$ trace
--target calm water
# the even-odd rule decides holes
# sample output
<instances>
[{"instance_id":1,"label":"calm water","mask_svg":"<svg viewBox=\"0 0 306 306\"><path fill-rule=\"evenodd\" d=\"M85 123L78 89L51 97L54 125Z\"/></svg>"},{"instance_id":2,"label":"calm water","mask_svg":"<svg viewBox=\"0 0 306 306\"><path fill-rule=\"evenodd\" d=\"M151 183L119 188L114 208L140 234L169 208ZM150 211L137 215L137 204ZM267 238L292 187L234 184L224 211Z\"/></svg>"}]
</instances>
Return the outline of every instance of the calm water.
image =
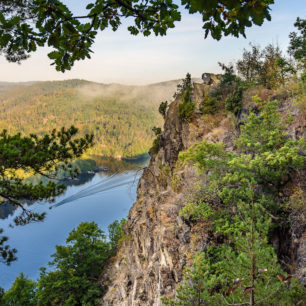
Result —
<instances>
[{"instance_id":1,"label":"calm water","mask_svg":"<svg viewBox=\"0 0 306 306\"><path fill-rule=\"evenodd\" d=\"M83 175L79 181L72 182L79 185L68 186L66 193L58 197L53 205L52 209L49 209L50 204L42 203L35 203L30 208L39 212L46 211L47 215L44 222L34 223L28 225L11 228L9 226L12 222L15 216L21 212L17 210L4 218L6 219L0 219L0 228L5 229L3 234L9 237L8 244L18 250L17 256L19 258L9 266L0 263L0 286L5 289L9 288L17 276L22 272L32 279L39 277L39 268L46 265L51 259L50 255L55 252L55 246L64 244L69 232L79 224L84 221L94 221L107 233L107 226L115 220L118 220L127 216L129 210L136 198L136 190L138 181L141 173L139 170L145 164L137 164L139 165L125 163L123 167L109 167L110 171Z\"/></svg>"}]
</instances>

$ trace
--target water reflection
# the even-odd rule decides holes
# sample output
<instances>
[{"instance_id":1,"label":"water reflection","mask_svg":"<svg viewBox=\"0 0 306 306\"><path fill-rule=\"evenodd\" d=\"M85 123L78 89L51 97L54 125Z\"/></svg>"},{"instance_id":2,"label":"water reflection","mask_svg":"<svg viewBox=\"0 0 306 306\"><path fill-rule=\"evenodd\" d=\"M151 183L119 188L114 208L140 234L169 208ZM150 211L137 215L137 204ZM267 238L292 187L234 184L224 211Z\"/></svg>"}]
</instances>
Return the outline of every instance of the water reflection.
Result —
<instances>
[{"instance_id":1,"label":"water reflection","mask_svg":"<svg viewBox=\"0 0 306 306\"><path fill-rule=\"evenodd\" d=\"M55 246L64 244L68 234L72 229L77 227L80 222L87 221L94 221L106 232L107 226L115 220L126 217L131 206L136 198L136 191L138 180L141 174L139 170L143 168L148 161L135 162L131 163L125 162L111 161L98 158L97 165L108 167L109 172L103 172L92 174L85 173L76 181L70 181L67 185L67 189L65 193L57 198L53 205L53 209L47 209L51 206L46 202L34 203L31 206L31 210L41 213L46 211L47 215L44 222L34 223L25 226L9 227L13 220L20 212L20 210L12 210L12 207L7 205L1 205L0 215L2 219L0 221L0 228L4 228L4 234L9 237L9 245L18 250L17 256L18 260L7 266L0 264L0 286L8 289L20 272L23 272L31 278L35 280L39 275L39 267L46 266L50 259L50 255L55 252Z\"/></svg>"},{"instance_id":2,"label":"water reflection","mask_svg":"<svg viewBox=\"0 0 306 306\"><path fill-rule=\"evenodd\" d=\"M129 170L139 171L148 163L149 157L147 154L145 154L136 159L126 160L118 160L116 159L97 156L90 156L88 160L94 161L92 168L87 170L79 169L83 172L75 179L63 179L58 182L65 184L67 187L72 186L80 186L84 185L89 182L95 177L96 173L102 174L102 175L106 174L106 176L112 178L114 175L122 173ZM12 216L17 207L8 203L9 202L5 202L0 205L0 219L5 219ZM119 182L121 178L118 177L113 180L104 186L103 187L103 182L101 182L102 186L97 187L94 192L102 192L120 186ZM129 184L133 182L133 180L128 180L130 181L122 182L122 184ZM85 192L83 195L78 197L73 200L87 196ZM31 206L33 203L28 200L26 205ZM102 170L96 170L99 169L106 168L108 171ZM94 194L92 193L88 193L88 196ZM59 207L59 204L54 205Z\"/></svg>"},{"instance_id":3,"label":"water reflection","mask_svg":"<svg viewBox=\"0 0 306 306\"><path fill-rule=\"evenodd\" d=\"M132 172L132 177L130 171L125 171L127 172L119 173L114 173L113 175L106 177L95 184L87 187L88 188L83 189L69 197L68 197L61 201L51 206L51 208L57 207L71 202L79 199L93 195L99 193L105 192L113 189L119 187L125 186L134 183L137 178L133 175L134 173Z\"/></svg>"}]
</instances>

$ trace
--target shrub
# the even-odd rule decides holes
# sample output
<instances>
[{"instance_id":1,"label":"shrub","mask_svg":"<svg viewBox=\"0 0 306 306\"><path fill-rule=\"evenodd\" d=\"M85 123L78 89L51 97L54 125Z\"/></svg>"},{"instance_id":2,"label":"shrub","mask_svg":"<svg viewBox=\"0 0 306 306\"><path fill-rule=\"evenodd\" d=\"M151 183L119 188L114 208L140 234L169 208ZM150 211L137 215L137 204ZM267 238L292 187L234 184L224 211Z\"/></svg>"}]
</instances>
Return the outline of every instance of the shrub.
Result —
<instances>
[{"instance_id":1,"label":"shrub","mask_svg":"<svg viewBox=\"0 0 306 306\"><path fill-rule=\"evenodd\" d=\"M226 66L225 64L219 63L219 64L224 72L222 76L221 80L217 87L212 91L210 93L208 98L205 98L204 102L202 102L202 112L207 114L216 111L216 106L218 102L225 101L225 109L231 112L237 116L241 112L242 104L243 92L247 87L247 83L242 81L241 79L234 74L234 68L232 64Z\"/></svg>"},{"instance_id":2,"label":"shrub","mask_svg":"<svg viewBox=\"0 0 306 306\"><path fill-rule=\"evenodd\" d=\"M83 222L75 229L69 233L65 246L56 246L56 253L52 255L53 259L49 264L54 270L49 272L44 268L41 269L40 279L38 283L37 297L39 301L39 305L53 305L57 304L66 305L96 305L102 294L101 286L97 283L100 271L97 267L103 267L111 254L111 250L110 243L106 242L106 237L102 230L93 222Z\"/></svg>"},{"instance_id":3,"label":"shrub","mask_svg":"<svg viewBox=\"0 0 306 306\"><path fill-rule=\"evenodd\" d=\"M226 110L231 112L236 116L238 116L240 114L242 107L242 102L244 87L242 86L238 86L238 88L233 92L228 95L225 100L225 106Z\"/></svg>"},{"instance_id":4,"label":"shrub","mask_svg":"<svg viewBox=\"0 0 306 306\"><path fill-rule=\"evenodd\" d=\"M167 109L168 107L168 103L166 100L165 102L161 102L160 106L159 107L159 112L163 117L164 118L165 118Z\"/></svg>"},{"instance_id":5,"label":"shrub","mask_svg":"<svg viewBox=\"0 0 306 306\"><path fill-rule=\"evenodd\" d=\"M174 190L172 191L179 192L183 184L183 180L181 176L177 174L173 174L172 176L171 183L171 188Z\"/></svg>"},{"instance_id":6,"label":"shrub","mask_svg":"<svg viewBox=\"0 0 306 306\"><path fill-rule=\"evenodd\" d=\"M157 154L159 150L160 146L161 132L161 128L157 127L153 127L152 130L156 136L156 137L153 141L152 147L151 148L149 152L150 153Z\"/></svg>"},{"instance_id":7,"label":"shrub","mask_svg":"<svg viewBox=\"0 0 306 306\"><path fill-rule=\"evenodd\" d=\"M241 129L241 133L235 142L237 152L227 150L225 144L204 141L196 145L187 152L181 153L179 158L196 166L209 179L206 187L210 190L216 190L219 205L206 198L195 203L188 203L181 213L184 218L188 217L196 220L201 219L210 224L210 229L216 236L220 243L210 240L206 241L204 250L196 255L191 269L186 269L185 279L178 289L175 301L170 301L171 305L279 305L293 305L300 304L305 298L305 288L296 280L282 270L273 247L269 241L271 230L284 225L280 223L284 212L281 208L280 194L284 191L284 183L293 171L305 168L305 157L300 155L299 151L305 148L306 144L303 139L295 140L288 138L286 133L288 126L287 121L282 120L277 101L272 101L262 106L259 116L252 110L246 123ZM298 189L289 206L298 203L295 209L299 210L305 199ZM277 223L273 220L271 216L276 216Z\"/></svg>"},{"instance_id":8,"label":"shrub","mask_svg":"<svg viewBox=\"0 0 306 306\"><path fill-rule=\"evenodd\" d=\"M178 106L179 118L184 121L188 122L190 121L193 114L195 108L195 104L192 101L191 93L192 89L191 87L187 87L184 91L182 97L182 101Z\"/></svg>"},{"instance_id":9,"label":"shrub","mask_svg":"<svg viewBox=\"0 0 306 306\"><path fill-rule=\"evenodd\" d=\"M234 73L234 66L231 64L228 65L230 66L226 66L225 64L218 62L219 66L221 67L223 72L224 72L222 76L221 80L219 84L219 87L222 87L232 85L232 83L234 83L236 79L236 75Z\"/></svg>"},{"instance_id":10,"label":"shrub","mask_svg":"<svg viewBox=\"0 0 306 306\"><path fill-rule=\"evenodd\" d=\"M150 153L157 154L160 148L160 135L156 137L153 141L152 147L151 148L149 152Z\"/></svg>"},{"instance_id":11,"label":"shrub","mask_svg":"<svg viewBox=\"0 0 306 306\"><path fill-rule=\"evenodd\" d=\"M152 130L154 132L155 136L159 136L161 133L161 128L157 127L153 127Z\"/></svg>"},{"instance_id":12,"label":"shrub","mask_svg":"<svg viewBox=\"0 0 306 306\"><path fill-rule=\"evenodd\" d=\"M109 234L108 234L110 246L111 248L111 254L114 255L115 255L117 250L121 243L124 237L124 231L123 227L126 223L127 221L126 219L122 219L121 221L116 220L108 226L108 230Z\"/></svg>"},{"instance_id":13,"label":"shrub","mask_svg":"<svg viewBox=\"0 0 306 306\"><path fill-rule=\"evenodd\" d=\"M301 75L301 80L304 82L306 82L306 71L305 69Z\"/></svg>"},{"instance_id":14,"label":"shrub","mask_svg":"<svg viewBox=\"0 0 306 306\"><path fill-rule=\"evenodd\" d=\"M20 273L20 274L16 279L13 284L11 288L7 291L4 293L2 290L2 300L0 294L0 304L4 306L15 305L27 305L29 306L34 305L32 306L37 305L37 299L35 298L36 284L35 282L29 279L22 273Z\"/></svg>"},{"instance_id":15,"label":"shrub","mask_svg":"<svg viewBox=\"0 0 306 306\"><path fill-rule=\"evenodd\" d=\"M217 103L218 101L216 97L211 96L207 94L206 94L203 101L202 101L200 106L200 110L202 114L213 114L216 112L217 108Z\"/></svg>"},{"instance_id":16,"label":"shrub","mask_svg":"<svg viewBox=\"0 0 306 306\"><path fill-rule=\"evenodd\" d=\"M237 69L239 74L244 78L246 82L253 83L257 81L261 69L262 61L262 51L261 51L259 46L256 46L252 44L250 44L251 50L249 51L245 49L243 50L242 59L238 60L236 64Z\"/></svg>"},{"instance_id":17,"label":"shrub","mask_svg":"<svg viewBox=\"0 0 306 306\"><path fill-rule=\"evenodd\" d=\"M56 246L56 252L52 255L53 261L48 264L52 269L41 268L40 278L37 283L28 279L21 273L9 290L4 293L0 290L0 305L98 305L99 301L103 294L103 288L98 280L101 269L106 265L107 261L111 256L115 255L118 247L124 236L123 227L127 220L122 220L113 222L108 228L109 231L108 240L102 230L93 222L83 222L75 229L70 232L65 246Z\"/></svg>"},{"instance_id":18,"label":"shrub","mask_svg":"<svg viewBox=\"0 0 306 306\"><path fill-rule=\"evenodd\" d=\"M185 103L184 102L180 104L179 105L179 118L183 121L189 122L191 120L195 107L194 103L192 102Z\"/></svg>"},{"instance_id":19,"label":"shrub","mask_svg":"<svg viewBox=\"0 0 306 306\"><path fill-rule=\"evenodd\" d=\"M192 101L192 88L191 75L187 72L185 79L182 80L182 83L177 86L178 91L175 95L176 98L179 94L183 97L181 103L179 103L178 108L178 114L179 118L183 121L189 122L190 121L195 108L195 104Z\"/></svg>"}]
</instances>

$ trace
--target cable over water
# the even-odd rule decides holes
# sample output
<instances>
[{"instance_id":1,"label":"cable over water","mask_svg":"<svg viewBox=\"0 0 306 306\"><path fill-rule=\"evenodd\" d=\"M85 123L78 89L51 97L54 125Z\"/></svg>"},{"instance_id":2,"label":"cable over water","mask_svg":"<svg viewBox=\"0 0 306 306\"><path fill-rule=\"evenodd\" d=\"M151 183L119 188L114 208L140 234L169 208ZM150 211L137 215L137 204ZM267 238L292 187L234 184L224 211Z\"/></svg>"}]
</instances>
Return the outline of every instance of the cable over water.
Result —
<instances>
[{"instance_id":1,"label":"cable over water","mask_svg":"<svg viewBox=\"0 0 306 306\"><path fill-rule=\"evenodd\" d=\"M65 204L75 201L82 198L90 196L95 194L104 192L109 191L116 188L135 183L135 177L141 176L141 172L136 173L129 171L125 171L123 172L117 172L99 182L84 189L70 196L55 204L51 206L51 208L58 207Z\"/></svg>"}]
</instances>

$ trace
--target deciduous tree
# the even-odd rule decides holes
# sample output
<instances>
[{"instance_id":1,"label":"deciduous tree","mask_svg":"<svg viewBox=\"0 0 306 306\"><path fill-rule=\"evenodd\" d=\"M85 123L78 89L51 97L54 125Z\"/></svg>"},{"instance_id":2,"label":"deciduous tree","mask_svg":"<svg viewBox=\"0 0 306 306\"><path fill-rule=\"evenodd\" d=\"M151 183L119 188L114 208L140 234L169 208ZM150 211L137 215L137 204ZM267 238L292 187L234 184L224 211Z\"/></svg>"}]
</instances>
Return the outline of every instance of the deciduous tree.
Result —
<instances>
[{"instance_id":1,"label":"deciduous tree","mask_svg":"<svg viewBox=\"0 0 306 306\"><path fill-rule=\"evenodd\" d=\"M110 256L115 254L116 249L120 240L123 236L123 232L122 228L124 221L115 221L109 228L109 241L107 241L104 232L93 222L83 222L75 229L71 231L66 241L66 246L56 246L56 253L52 255L53 261L49 264L52 270L49 272L43 267L40 278L38 282L38 289L36 295L38 301L38 305L97 305L99 299L103 293L103 284L98 283L98 278L101 270Z\"/></svg>"},{"instance_id":2,"label":"deciduous tree","mask_svg":"<svg viewBox=\"0 0 306 306\"><path fill-rule=\"evenodd\" d=\"M38 47L48 46L54 49L48 55L58 71L64 71L71 68L75 61L83 59L90 58L91 48L98 32L110 28L115 32L126 18L134 20L133 25L128 25L128 30L133 36L141 33L145 36L152 34L165 36L168 29L174 27L176 22L182 20L178 5L172 0L107 0L103 1L99 0L94 1L86 6L86 14L79 16L74 15L70 9L59 0L21 0L15 1L1 0L0 5L0 50L9 61L18 62L27 58L29 54L36 51ZM244 0L240 1L234 0L213 1L193 0L181 0L182 8L186 9L190 14L198 13L202 15L205 38L209 35L218 40L224 35L245 36L245 29L253 25L262 25L265 19L271 20L269 9L275 0Z\"/></svg>"}]
</instances>

